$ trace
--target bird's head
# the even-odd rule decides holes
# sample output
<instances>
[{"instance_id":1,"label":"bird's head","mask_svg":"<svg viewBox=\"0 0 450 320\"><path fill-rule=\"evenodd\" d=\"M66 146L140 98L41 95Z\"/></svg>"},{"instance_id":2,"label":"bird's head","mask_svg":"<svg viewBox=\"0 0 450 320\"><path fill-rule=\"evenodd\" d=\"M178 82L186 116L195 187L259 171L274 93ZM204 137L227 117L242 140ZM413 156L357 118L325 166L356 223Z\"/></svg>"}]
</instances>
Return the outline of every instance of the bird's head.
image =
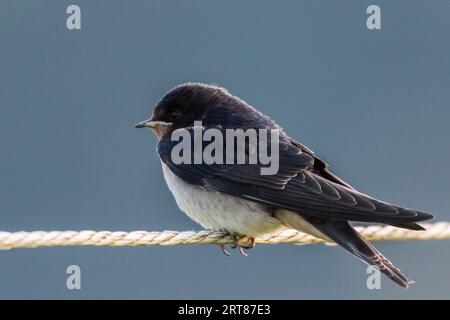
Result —
<instances>
[{"instance_id":1,"label":"bird's head","mask_svg":"<svg viewBox=\"0 0 450 320\"><path fill-rule=\"evenodd\" d=\"M215 105L229 95L226 90L220 87L198 83L187 83L178 86L168 92L155 107L151 118L137 124L135 128L151 128L159 139L170 134L177 129L192 126L194 122L202 119L207 109Z\"/></svg>"}]
</instances>

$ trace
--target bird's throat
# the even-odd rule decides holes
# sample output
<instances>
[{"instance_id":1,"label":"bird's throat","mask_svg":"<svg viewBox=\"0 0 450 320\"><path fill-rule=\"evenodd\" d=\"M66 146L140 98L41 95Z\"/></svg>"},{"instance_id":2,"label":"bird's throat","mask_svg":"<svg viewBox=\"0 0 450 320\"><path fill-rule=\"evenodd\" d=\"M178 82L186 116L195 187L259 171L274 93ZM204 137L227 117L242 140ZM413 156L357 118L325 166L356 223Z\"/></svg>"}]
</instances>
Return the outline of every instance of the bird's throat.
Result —
<instances>
[{"instance_id":1,"label":"bird's throat","mask_svg":"<svg viewBox=\"0 0 450 320\"><path fill-rule=\"evenodd\" d=\"M154 132L158 139L159 140L167 134L169 133L170 127L166 126L159 126L152 128L153 133Z\"/></svg>"}]
</instances>

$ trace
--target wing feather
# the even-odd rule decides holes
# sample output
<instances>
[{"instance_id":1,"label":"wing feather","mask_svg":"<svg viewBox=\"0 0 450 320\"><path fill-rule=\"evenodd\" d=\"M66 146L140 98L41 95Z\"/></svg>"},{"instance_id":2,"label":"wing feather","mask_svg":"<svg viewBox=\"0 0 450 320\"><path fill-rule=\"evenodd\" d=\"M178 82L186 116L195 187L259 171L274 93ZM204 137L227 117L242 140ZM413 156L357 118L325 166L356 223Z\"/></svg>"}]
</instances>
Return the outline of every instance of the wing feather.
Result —
<instances>
[{"instance_id":1,"label":"wing feather","mask_svg":"<svg viewBox=\"0 0 450 320\"><path fill-rule=\"evenodd\" d=\"M260 170L263 166L259 164L173 164L171 157L171 150L177 142L163 139L159 142L158 151L161 160L180 178L194 185L211 190L225 193L277 207L292 210L307 216L346 220L377 222L415 222L430 219L432 215L422 212L397 206L375 199L357 191L341 179L331 173L326 163L319 159L308 149L302 145L290 139L281 139L279 150L279 171L274 175L262 175ZM203 148L208 144L204 141ZM190 132L194 134L191 127ZM223 151L225 155L226 146Z\"/></svg>"}]
</instances>

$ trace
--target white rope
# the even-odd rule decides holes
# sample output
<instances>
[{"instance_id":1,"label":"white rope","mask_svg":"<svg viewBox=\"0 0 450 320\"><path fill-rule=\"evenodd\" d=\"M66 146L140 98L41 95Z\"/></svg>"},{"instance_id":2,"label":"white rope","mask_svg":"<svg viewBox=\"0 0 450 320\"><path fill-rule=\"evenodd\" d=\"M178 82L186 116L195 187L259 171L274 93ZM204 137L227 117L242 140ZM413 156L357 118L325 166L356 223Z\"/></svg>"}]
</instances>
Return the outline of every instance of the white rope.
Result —
<instances>
[{"instance_id":1,"label":"white rope","mask_svg":"<svg viewBox=\"0 0 450 320\"><path fill-rule=\"evenodd\" d=\"M129 232L115 231L86 231L59 231L7 232L0 231L0 249L27 248L59 246L148 246L159 245L163 246L174 245L201 244L234 244L234 239L227 233L212 230L190 231L166 231L158 232L136 231ZM439 222L432 224L423 224L425 231L417 231L397 228L389 226L379 226L355 227L367 240L417 240L450 239L450 222ZM288 243L301 245L319 243L325 241L289 228L277 234L255 239L257 244L271 244ZM241 238L238 243L249 244L250 238Z\"/></svg>"}]
</instances>

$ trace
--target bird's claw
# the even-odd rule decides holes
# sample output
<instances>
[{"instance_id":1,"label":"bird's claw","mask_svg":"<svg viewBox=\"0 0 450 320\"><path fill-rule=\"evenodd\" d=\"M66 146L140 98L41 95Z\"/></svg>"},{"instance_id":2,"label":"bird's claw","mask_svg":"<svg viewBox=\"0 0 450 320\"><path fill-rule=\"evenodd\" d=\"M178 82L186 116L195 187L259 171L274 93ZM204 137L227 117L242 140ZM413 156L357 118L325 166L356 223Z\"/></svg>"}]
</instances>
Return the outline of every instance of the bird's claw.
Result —
<instances>
[{"instance_id":1,"label":"bird's claw","mask_svg":"<svg viewBox=\"0 0 450 320\"><path fill-rule=\"evenodd\" d=\"M232 249L238 248L240 253L244 256L248 256L249 255L245 252L245 248L246 250L251 249L255 247L255 238L239 237L235 235L233 235L234 244L230 245ZM226 248L224 244L221 244L220 247L223 253L228 256L232 256L231 255ZM244 238L250 239L250 243L247 245L241 243L240 240Z\"/></svg>"},{"instance_id":2,"label":"bird's claw","mask_svg":"<svg viewBox=\"0 0 450 320\"><path fill-rule=\"evenodd\" d=\"M239 251L242 255L247 257L248 255L244 250L243 246L239 246L238 249L239 247Z\"/></svg>"},{"instance_id":3,"label":"bird's claw","mask_svg":"<svg viewBox=\"0 0 450 320\"><path fill-rule=\"evenodd\" d=\"M231 256L231 255L226 248L224 244L221 244L220 247L224 255L225 254L227 256Z\"/></svg>"}]
</instances>

